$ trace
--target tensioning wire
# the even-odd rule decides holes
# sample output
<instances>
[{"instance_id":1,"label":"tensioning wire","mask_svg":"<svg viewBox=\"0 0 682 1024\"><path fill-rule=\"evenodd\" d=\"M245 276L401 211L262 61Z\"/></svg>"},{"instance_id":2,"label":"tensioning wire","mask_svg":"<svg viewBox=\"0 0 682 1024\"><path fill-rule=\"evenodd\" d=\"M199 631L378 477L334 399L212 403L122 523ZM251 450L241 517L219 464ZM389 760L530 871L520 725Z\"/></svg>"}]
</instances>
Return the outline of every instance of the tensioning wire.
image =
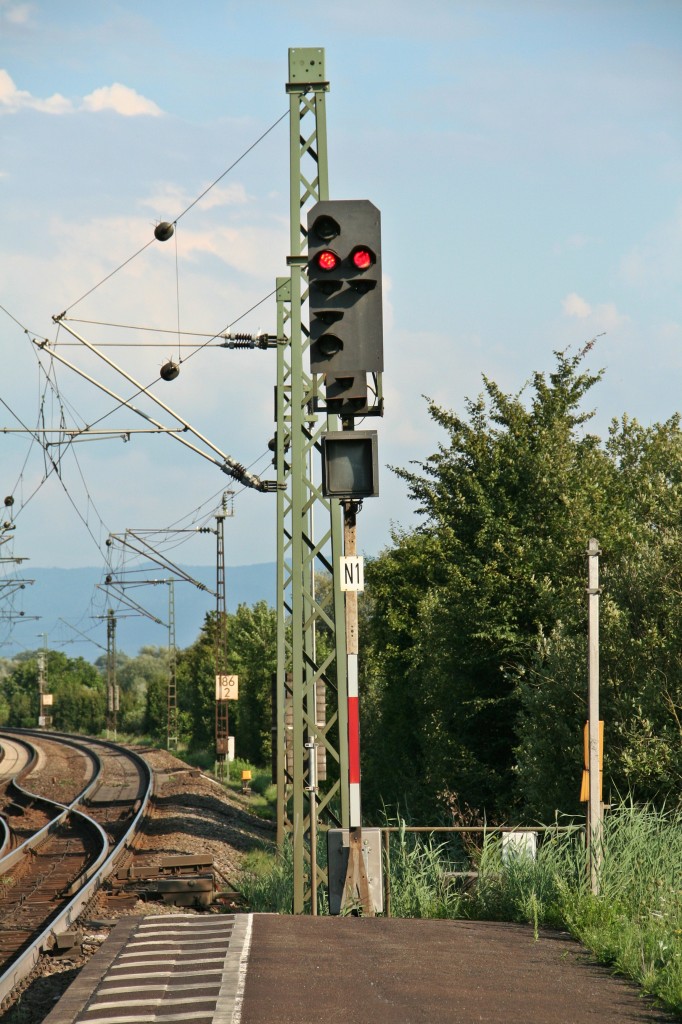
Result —
<instances>
[{"instance_id":1,"label":"tensioning wire","mask_svg":"<svg viewBox=\"0 0 682 1024\"><path fill-rule=\"evenodd\" d=\"M177 225L178 221L183 217L198 203L261 142L262 142L276 126L289 115L288 109L268 128L223 172L210 184L172 221L172 225ZM88 296L117 273L148 248L156 240L153 235L150 240L136 252L108 274L79 298L66 307L62 314L62 316Z\"/></svg>"}]
</instances>

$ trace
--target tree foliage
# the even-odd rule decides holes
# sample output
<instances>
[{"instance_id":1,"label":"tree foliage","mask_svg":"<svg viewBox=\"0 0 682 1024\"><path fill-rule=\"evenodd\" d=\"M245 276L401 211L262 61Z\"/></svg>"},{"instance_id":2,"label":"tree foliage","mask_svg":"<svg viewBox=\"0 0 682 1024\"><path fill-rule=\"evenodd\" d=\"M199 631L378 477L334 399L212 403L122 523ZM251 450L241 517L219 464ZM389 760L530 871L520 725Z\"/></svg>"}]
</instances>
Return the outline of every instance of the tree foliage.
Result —
<instances>
[{"instance_id":1,"label":"tree foliage","mask_svg":"<svg viewBox=\"0 0 682 1024\"><path fill-rule=\"evenodd\" d=\"M82 658L70 659L61 652L50 650L47 654L47 668L44 692L53 694L53 703L50 709L53 727L58 730L97 733L103 728L105 711L105 695L102 677L93 665ZM39 658L43 652L30 652L16 664L1 684L3 693L6 721L2 724L19 727L37 727L39 711Z\"/></svg>"},{"instance_id":2,"label":"tree foliage","mask_svg":"<svg viewBox=\"0 0 682 1024\"><path fill-rule=\"evenodd\" d=\"M227 614L227 672L239 675L239 700L229 703L230 734L236 737L236 755L258 764L268 763L271 752L271 679L277 663L276 612L262 601L252 606L240 605L235 614ZM125 735L147 735L162 744L166 743L169 671L168 648L145 646L134 659L118 652L116 659L116 679L120 693L118 731ZM177 656L177 692L180 741L192 749L214 749L215 734L215 614L207 614L198 639ZM47 690L53 694L52 727L66 731L99 734L105 729L107 658L99 658L94 666L81 658L70 659L58 651L48 651ZM11 662L3 662L0 677L0 725L35 728L38 724L39 696L38 652L27 652Z\"/></svg>"},{"instance_id":3,"label":"tree foliage","mask_svg":"<svg viewBox=\"0 0 682 1024\"><path fill-rule=\"evenodd\" d=\"M589 433L582 400L602 376L582 370L582 357L558 353L552 374L535 373L522 394L508 395L486 378L482 397L467 403L464 419L430 402L430 414L447 436L436 452L415 469L398 469L424 521L417 530L394 534L393 545L366 570L372 610L365 640L365 775L372 800L419 802L425 815L451 803L466 803L499 817L540 816L577 809L586 700L586 550L589 537L598 537L602 548L602 704L606 727L606 784L647 797L669 792L680 779L680 633L678 592L682 583L682 443L678 418L646 429L626 418L613 423L606 442Z\"/></svg>"},{"instance_id":4,"label":"tree foliage","mask_svg":"<svg viewBox=\"0 0 682 1024\"><path fill-rule=\"evenodd\" d=\"M239 676L239 699L229 704L230 734L235 736L236 755L258 764L267 763L271 750L271 678L276 666L276 613L262 600L253 606L239 605L236 613L227 615L227 672ZM213 747L215 731L215 614L207 615L199 637L195 643L181 653L178 662L178 705L187 711L190 728L189 742L194 746Z\"/></svg>"}]
</instances>

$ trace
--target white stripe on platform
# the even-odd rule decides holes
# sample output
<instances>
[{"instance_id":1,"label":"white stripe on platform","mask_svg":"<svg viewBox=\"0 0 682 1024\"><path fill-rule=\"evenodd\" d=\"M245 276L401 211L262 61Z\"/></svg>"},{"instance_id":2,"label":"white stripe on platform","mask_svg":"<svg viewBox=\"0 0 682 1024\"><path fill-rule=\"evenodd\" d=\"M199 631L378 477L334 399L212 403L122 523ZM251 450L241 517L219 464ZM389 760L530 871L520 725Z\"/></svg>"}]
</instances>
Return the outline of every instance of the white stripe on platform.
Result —
<instances>
[{"instance_id":1,"label":"white stripe on platform","mask_svg":"<svg viewBox=\"0 0 682 1024\"><path fill-rule=\"evenodd\" d=\"M164 927L160 927L155 923L146 924L142 922L136 934L171 934L176 933L181 934L188 931L202 931L229 930L234 926L234 922L232 918L225 917L224 919L217 918L212 921L210 920L196 922L180 922L176 925Z\"/></svg>"},{"instance_id":2,"label":"white stripe on platform","mask_svg":"<svg viewBox=\"0 0 682 1024\"><path fill-rule=\"evenodd\" d=\"M154 1014L150 1015L121 1016L113 1017L108 1016L93 1018L85 1018L87 1024L174 1024L172 1022L189 1021L207 1018L207 1011L200 1012L163 1015Z\"/></svg>"},{"instance_id":3,"label":"white stripe on platform","mask_svg":"<svg viewBox=\"0 0 682 1024\"><path fill-rule=\"evenodd\" d=\"M253 921L253 914L249 914L244 942L240 958L238 982L233 1011L231 1024L240 1024L243 1004L247 970L251 944Z\"/></svg>"},{"instance_id":4,"label":"white stripe on platform","mask_svg":"<svg viewBox=\"0 0 682 1024\"><path fill-rule=\"evenodd\" d=\"M171 976L173 972L171 968L166 970L144 973L134 973L118 974L111 979L116 982L127 980L134 980L157 979ZM178 976L184 979L195 977L203 977L207 975L220 975L224 972L219 968L205 970L188 972L181 972ZM129 968L134 965L127 964L125 968Z\"/></svg>"},{"instance_id":5,"label":"white stripe on platform","mask_svg":"<svg viewBox=\"0 0 682 1024\"><path fill-rule=\"evenodd\" d=\"M211 995L207 996L203 992L198 993L195 987L193 998L185 997L170 998L166 992L163 996L152 998L138 998L115 1000L104 1000L91 1003L88 1007L88 1011L100 1011L119 1007L122 1010L129 1007L141 1006L152 1007L177 1005L181 1007L187 1004L194 1003L198 1001L215 1004L215 997ZM194 1010L195 1015L213 1015L212 1010L205 1009L200 1011Z\"/></svg>"},{"instance_id":6,"label":"white stripe on platform","mask_svg":"<svg viewBox=\"0 0 682 1024\"><path fill-rule=\"evenodd\" d=\"M196 981L192 984L175 984L171 981L167 983L153 983L146 986L139 985L131 986L114 986L110 988L105 985L96 990L98 997L112 996L118 994L135 993L139 994L149 990L163 989L167 993L187 991L197 992ZM216 997L220 988L220 982L218 978L201 989L202 995L208 998L207 991L215 991ZM201 977L205 978L206 972L202 972ZM135 976L142 978L146 976Z\"/></svg>"},{"instance_id":7,"label":"white stripe on platform","mask_svg":"<svg viewBox=\"0 0 682 1024\"><path fill-rule=\"evenodd\" d=\"M194 959L194 961L186 961L177 957L170 959L166 956L162 959L145 959L145 961L130 961L126 964L114 964L111 971L119 971L123 968L136 967L144 967L145 963L153 967L157 965L170 964L174 966L178 964L222 964L222 960L225 952L222 948L222 956L209 956L205 959ZM121 953L121 958L132 956L139 956L139 953Z\"/></svg>"},{"instance_id":8,"label":"white stripe on platform","mask_svg":"<svg viewBox=\"0 0 682 1024\"><path fill-rule=\"evenodd\" d=\"M202 940L190 940L184 941L180 945L177 939L167 941L156 939L129 942L126 948L137 949L139 953L144 952L143 947L151 947L161 952L181 952L190 947L195 947L203 942L209 942L214 944L202 951L207 953L218 952L224 952L228 945L227 940L222 946L215 946L215 938L207 938ZM169 947L162 950L158 947Z\"/></svg>"}]
</instances>

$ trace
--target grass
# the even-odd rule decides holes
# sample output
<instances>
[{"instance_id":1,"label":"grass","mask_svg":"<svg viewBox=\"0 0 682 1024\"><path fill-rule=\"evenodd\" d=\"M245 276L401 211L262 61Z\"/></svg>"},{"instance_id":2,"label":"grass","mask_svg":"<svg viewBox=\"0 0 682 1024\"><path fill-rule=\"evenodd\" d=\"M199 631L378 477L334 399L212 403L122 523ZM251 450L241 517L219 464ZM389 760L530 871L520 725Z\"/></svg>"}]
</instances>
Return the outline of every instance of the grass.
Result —
<instances>
[{"instance_id":1,"label":"grass","mask_svg":"<svg viewBox=\"0 0 682 1024\"><path fill-rule=\"evenodd\" d=\"M290 843L285 843L281 851L276 853L268 851L264 848L247 853L242 862L239 890L253 912L272 912L286 914L292 913L293 903L293 850Z\"/></svg>"},{"instance_id":2,"label":"grass","mask_svg":"<svg viewBox=\"0 0 682 1024\"><path fill-rule=\"evenodd\" d=\"M405 823L401 822L400 832L392 837L390 855L391 914L396 917L442 918L462 916L460 912L462 897L449 882L444 867L453 868L446 843L435 843L432 838L423 840L405 831Z\"/></svg>"},{"instance_id":3,"label":"grass","mask_svg":"<svg viewBox=\"0 0 682 1024\"><path fill-rule=\"evenodd\" d=\"M229 776L226 782L226 786L244 809L265 820L275 821L277 812L277 787L272 783L270 769L257 767L241 759L236 759L229 764ZM245 770L251 772L251 779L249 784L250 792L246 795L242 795L242 774Z\"/></svg>"},{"instance_id":4,"label":"grass","mask_svg":"<svg viewBox=\"0 0 682 1024\"><path fill-rule=\"evenodd\" d=\"M623 803L608 812L604 822L603 853L599 896L591 893L582 828L546 832L535 859L524 855L504 857L500 836L491 830L477 849L468 851L479 874L474 886L461 885L448 875L464 866L462 847L415 836L402 828L391 836L391 903L393 916L511 921L531 924L536 939L542 926L566 929L602 962L633 980L669 1009L682 1014L682 816L681 812ZM293 856L287 844L279 855L262 852L245 860L245 871L240 888L252 909L291 913L293 892Z\"/></svg>"},{"instance_id":5,"label":"grass","mask_svg":"<svg viewBox=\"0 0 682 1024\"><path fill-rule=\"evenodd\" d=\"M569 930L604 962L638 982L644 990L658 997L671 1009L682 1013L682 813L623 804L605 820L604 862L600 878L600 896L595 898L584 885L571 898L563 901L564 916Z\"/></svg>"}]
</instances>

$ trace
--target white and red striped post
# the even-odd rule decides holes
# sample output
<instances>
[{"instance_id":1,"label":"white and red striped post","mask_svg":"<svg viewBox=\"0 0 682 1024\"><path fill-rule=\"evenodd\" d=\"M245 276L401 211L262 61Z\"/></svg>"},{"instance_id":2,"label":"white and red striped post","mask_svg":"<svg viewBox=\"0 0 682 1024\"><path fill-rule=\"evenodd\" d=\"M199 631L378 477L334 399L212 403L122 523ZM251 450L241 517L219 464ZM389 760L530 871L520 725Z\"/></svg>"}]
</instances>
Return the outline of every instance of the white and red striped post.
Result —
<instances>
[{"instance_id":1,"label":"white and red striped post","mask_svg":"<svg viewBox=\"0 0 682 1024\"><path fill-rule=\"evenodd\" d=\"M346 653L347 667L347 694L350 798L349 803L349 823L351 829L361 825L360 770L360 732L359 709L358 668L358 590L348 589L345 594ZM357 553L356 528L356 503L348 499L344 506L344 554L346 559L353 559Z\"/></svg>"},{"instance_id":2,"label":"white and red striped post","mask_svg":"<svg viewBox=\"0 0 682 1024\"><path fill-rule=\"evenodd\" d=\"M352 906L357 902L361 905L363 916L374 916L374 905L369 888L369 881L365 867L362 846L360 778L360 738L358 672L358 603L357 590L347 590L345 596L348 708L349 772L349 853L344 896L344 904ZM350 499L344 502L344 556L354 558L357 554L356 539L356 524L357 504Z\"/></svg>"},{"instance_id":3,"label":"white and red striped post","mask_svg":"<svg viewBox=\"0 0 682 1024\"><path fill-rule=\"evenodd\" d=\"M360 733L358 679L358 653L347 653L348 717L349 765L349 786L350 790L349 811L349 823L351 828L361 826L360 767Z\"/></svg>"}]
</instances>

